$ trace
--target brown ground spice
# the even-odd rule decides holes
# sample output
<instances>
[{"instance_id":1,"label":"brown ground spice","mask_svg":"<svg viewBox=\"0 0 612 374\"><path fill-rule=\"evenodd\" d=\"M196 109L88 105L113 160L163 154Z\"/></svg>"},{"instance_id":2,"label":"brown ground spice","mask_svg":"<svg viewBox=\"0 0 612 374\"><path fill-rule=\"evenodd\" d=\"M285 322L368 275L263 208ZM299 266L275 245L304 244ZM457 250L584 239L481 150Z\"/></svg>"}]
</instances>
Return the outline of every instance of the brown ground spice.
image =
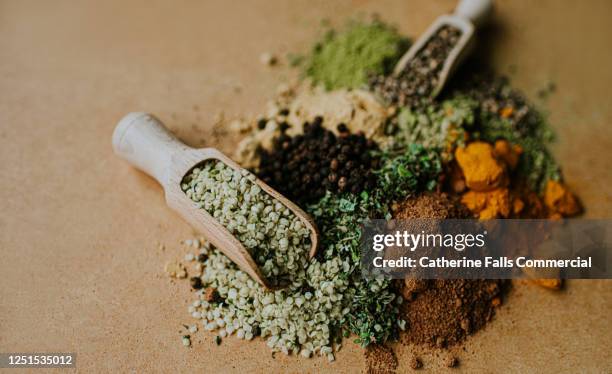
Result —
<instances>
[{"instance_id":1,"label":"brown ground spice","mask_svg":"<svg viewBox=\"0 0 612 374\"><path fill-rule=\"evenodd\" d=\"M398 365L397 357L392 349L385 345L380 345L374 344L367 347L365 351L366 369L366 374L390 374L395 373Z\"/></svg>"},{"instance_id":2,"label":"brown ground spice","mask_svg":"<svg viewBox=\"0 0 612 374\"><path fill-rule=\"evenodd\" d=\"M407 329L403 339L407 342L421 344L440 348L453 345L462 341L469 335L482 328L492 318L495 308L501 304L501 296L505 283L499 280L428 280L407 278L399 286L405 300L402 306L402 316L407 322ZM464 218L470 217L470 212L454 198L444 193L428 193L415 198L406 200L394 206L394 219L429 218L441 219Z\"/></svg>"},{"instance_id":3,"label":"brown ground spice","mask_svg":"<svg viewBox=\"0 0 612 374\"><path fill-rule=\"evenodd\" d=\"M495 308L501 304L501 295L506 283L500 280L431 280L426 282L426 288L417 292L410 292L407 288L403 293L406 299L402 306L402 316L407 322L407 328L403 338L405 342L429 345L427 346L442 348L454 345L461 342L469 335L481 329L493 317Z\"/></svg>"},{"instance_id":4,"label":"brown ground spice","mask_svg":"<svg viewBox=\"0 0 612 374\"><path fill-rule=\"evenodd\" d=\"M422 360L419 358L415 356L413 356L410 360L410 366L413 370L417 370L422 368L423 366Z\"/></svg>"},{"instance_id":5,"label":"brown ground spice","mask_svg":"<svg viewBox=\"0 0 612 374\"><path fill-rule=\"evenodd\" d=\"M456 357L452 356L448 356L445 361L445 363L446 367L451 368L457 367L459 365L459 361Z\"/></svg>"},{"instance_id":6,"label":"brown ground spice","mask_svg":"<svg viewBox=\"0 0 612 374\"><path fill-rule=\"evenodd\" d=\"M444 193L427 193L415 198L409 199L397 204L392 207L394 219L410 219L421 218L438 219L461 218L466 218L470 216L470 212L461 204L455 199Z\"/></svg>"}]
</instances>

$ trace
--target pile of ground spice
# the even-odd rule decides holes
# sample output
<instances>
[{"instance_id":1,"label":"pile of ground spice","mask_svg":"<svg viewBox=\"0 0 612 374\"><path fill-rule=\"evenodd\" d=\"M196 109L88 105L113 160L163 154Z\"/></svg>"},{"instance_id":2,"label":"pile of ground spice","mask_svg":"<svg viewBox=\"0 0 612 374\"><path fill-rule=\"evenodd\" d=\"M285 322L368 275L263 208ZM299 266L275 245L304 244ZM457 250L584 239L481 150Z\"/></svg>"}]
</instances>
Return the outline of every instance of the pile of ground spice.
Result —
<instances>
[{"instance_id":1,"label":"pile of ground spice","mask_svg":"<svg viewBox=\"0 0 612 374\"><path fill-rule=\"evenodd\" d=\"M314 86L307 81L291 84L281 84L275 97L268 101L266 111L261 116L250 119L239 119L231 122L231 127L233 131L241 135L242 139L238 144L232 158L245 168L254 169L259 165L259 157L258 148L271 150L273 145L273 139L281 135L281 129L285 129L286 135L293 136L304 134L303 123L313 123L316 117L323 117L322 126L338 136L337 124L344 123L352 133L363 132L365 136L381 145L390 139L385 133L386 124L389 113L386 107L369 91L355 89L351 90L343 89L328 91L319 86Z\"/></svg>"},{"instance_id":2,"label":"pile of ground spice","mask_svg":"<svg viewBox=\"0 0 612 374\"><path fill-rule=\"evenodd\" d=\"M328 190L335 193L350 192L356 195L364 189L369 189L374 186L376 178L371 171L378 165L378 159L370 154L378 148L373 141L366 138L363 134L351 134L345 124L339 124L337 128L338 136L322 127L323 117L316 117L313 122L304 124L304 134L291 137L283 133L273 141L274 146L272 150L261 149L258 174L262 180L289 198L299 203L306 203L322 197Z\"/></svg>"},{"instance_id":3,"label":"pile of ground spice","mask_svg":"<svg viewBox=\"0 0 612 374\"><path fill-rule=\"evenodd\" d=\"M332 30L328 31L320 42L315 45L311 54L307 59L305 72L315 83L320 84L329 90L343 87L350 88L357 88L367 83L367 77L371 75L386 74L392 69L394 64L407 48L407 40L399 35L393 28L382 22L375 20L371 22L352 21L343 31L338 33Z\"/></svg>"},{"instance_id":4,"label":"pile of ground spice","mask_svg":"<svg viewBox=\"0 0 612 374\"><path fill-rule=\"evenodd\" d=\"M402 293L405 299L401 311L401 315L407 322L406 332L402 335L405 342L420 344L425 344L431 347L443 348L451 346L461 342L469 335L483 328L487 322L491 320L495 312L495 308L501 305L505 282L500 280L443 280L408 280L402 289Z\"/></svg>"},{"instance_id":5,"label":"pile of ground spice","mask_svg":"<svg viewBox=\"0 0 612 374\"><path fill-rule=\"evenodd\" d=\"M434 192L422 194L418 197L410 199L397 203L392 206L393 216L394 219L411 219L426 218L433 219L466 218L470 216L470 212L456 199L445 193L439 193Z\"/></svg>"},{"instance_id":6,"label":"pile of ground spice","mask_svg":"<svg viewBox=\"0 0 612 374\"><path fill-rule=\"evenodd\" d=\"M430 102L440 78L439 75L448 56L459 40L462 33L460 29L450 26L443 26L433 34L425 44L407 64L403 71L397 76L375 76L369 81L371 90L377 94L386 102L400 106L414 106L426 102Z\"/></svg>"},{"instance_id":7,"label":"pile of ground spice","mask_svg":"<svg viewBox=\"0 0 612 374\"><path fill-rule=\"evenodd\" d=\"M387 108L370 92L357 89L339 89L327 92L319 87L314 87L304 84L296 92L295 97L288 106L289 112L287 121L293 126L288 132L289 135L298 135L301 131L301 124L312 121L319 116L324 117L323 126L338 135L335 124L345 123L352 133L363 132L367 137L379 142L384 138L384 126L388 113Z\"/></svg>"},{"instance_id":8,"label":"pile of ground spice","mask_svg":"<svg viewBox=\"0 0 612 374\"><path fill-rule=\"evenodd\" d=\"M398 361L393 349L385 345L374 344L367 347L364 353L365 356L366 374L391 374L395 373L398 365Z\"/></svg>"},{"instance_id":9,"label":"pile of ground spice","mask_svg":"<svg viewBox=\"0 0 612 374\"><path fill-rule=\"evenodd\" d=\"M526 181L529 188L538 193L542 193L549 180L561 181L562 177L560 169L554 158L547 148L554 139L554 134L547 121L545 115L524 97L522 93L511 87L507 78L487 71L476 64L467 64L465 69L454 76L447 90L451 98L469 99L475 104L476 126L471 135L473 139L479 139L492 143L500 139L504 139L522 148L522 153L516 170Z\"/></svg>"},{"instance_id":10,"label":"pile of ground spice","mask_svg":"<svg viewBox=\"0 0 612 374\"><path fill-rule=\"evenodd\" d=\"M537 194L522 183L519 177L512 178L512 174L517 167L523 151L522 147L510 144L507 140L498 140L493 144L481 141L470 142L466 147L460 147L455 150L455 157L458 167L458 172L453 173L451 177L451 185L455 192L462 193L461 202L480 219L511 218L555 218L568 217L578 214L581 210L578 201L565 185L552 179L547 182L544 194L544 204Z\"/></svg>"},{"instance_id":11,"label":"pile of ground spice","mask_svg":"<svg viewBox=\"0 0 612 374\"><path fill-rule=\"evenodd\" d=\"M498 280L431 280L407 278L398 285L404 299L400 315L406 322L405 342L424 344L441 348L459 343L469 335L481 329L493 316L495 307L501 304L502 286L503 282ZM419 218L440 219L458 219L470 217L470 213L456 198L444 193L427 193L397 204L393 208L395 219L415 219Z\"/></svg>"}]
</instances>

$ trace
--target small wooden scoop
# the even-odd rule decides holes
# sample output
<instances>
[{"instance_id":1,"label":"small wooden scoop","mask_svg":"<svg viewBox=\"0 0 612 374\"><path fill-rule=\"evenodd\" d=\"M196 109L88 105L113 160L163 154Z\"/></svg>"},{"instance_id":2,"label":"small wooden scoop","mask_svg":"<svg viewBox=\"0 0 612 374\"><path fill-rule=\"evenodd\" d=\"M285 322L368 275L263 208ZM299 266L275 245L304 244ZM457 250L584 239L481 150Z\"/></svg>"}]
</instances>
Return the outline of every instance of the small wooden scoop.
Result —
<instances>
[{"instance_id":1,"label":"small wooden scoop","mask_svg":"<svg viewBox=\"0 0 612 374\"><path fill-rule=\"evenodd\" d=\"M406 66L425 45L434 34L443 26L450 26L461 30L461 35L458 42L450 52L445 61L441 71L439 73L438 81L432 92L431 97L437 96L442 90L448 79L474 47L474 32L476 26L481 26L486 20L492 10L492 0L461 0L452 15L443 15L437 18L432 25L428 28L402 57L395 67L393 75L398 77L406 67Z\"/></svg>"},{"instance_id":2,"label":"small wooden scoop","mask_svg":"<svg viewBox=\"0 0 612 374\"><path fill-rule=\"evenodd\" d=\"M145 113L130 113L119 122L114 130L112 142L115 153L119 156L156 179L164 187L167 204L176 211L191 225L206 236L208 240L254 279L265 287L270 288L269 284L244 246L224 227L203 209L198 207L181 189L181 183L186 174L194 167L206 160L215 159L236 170L243 170L240 166L215 148L194 149L182 143L171 134L157 118ZM262 181L258 179L254 182L273 198L285 205L303 222L310 231L311 247L309 253L310 259L316 254L318 241L317 229L311 218L298 207Z\"/></svg>"}]
</instances>

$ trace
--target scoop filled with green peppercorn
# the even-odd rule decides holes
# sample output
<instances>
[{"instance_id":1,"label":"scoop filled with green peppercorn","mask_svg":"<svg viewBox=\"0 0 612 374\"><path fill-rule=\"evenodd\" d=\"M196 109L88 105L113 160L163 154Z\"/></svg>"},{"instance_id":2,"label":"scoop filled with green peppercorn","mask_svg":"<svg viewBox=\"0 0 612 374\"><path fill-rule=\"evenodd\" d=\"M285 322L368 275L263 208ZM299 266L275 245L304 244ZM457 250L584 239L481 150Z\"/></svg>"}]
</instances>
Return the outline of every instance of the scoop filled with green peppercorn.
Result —
<instances>
[{"instance_id":1,"label":"scoop filled with green peppercorn","mask_svg":"<svg viewBox=\"0 0 612 374\"><path fill-rule=\"evenodd\" d=\"M130 113L119 122L113 134L113 146L116 154L155 178L164 187L167 203L195 228L206 236L242 269L263 286L269 288L283 287L290 283L294 273L303 269L310 258L314 257L317 250L318 234L312 219L296 205L258 179L255 175L244 169L215 148L192 149L174 137L156 117L145 113ZM201 289L202 285L197 278L192 278L192 288Z\"/></svg>"}]
</instances>

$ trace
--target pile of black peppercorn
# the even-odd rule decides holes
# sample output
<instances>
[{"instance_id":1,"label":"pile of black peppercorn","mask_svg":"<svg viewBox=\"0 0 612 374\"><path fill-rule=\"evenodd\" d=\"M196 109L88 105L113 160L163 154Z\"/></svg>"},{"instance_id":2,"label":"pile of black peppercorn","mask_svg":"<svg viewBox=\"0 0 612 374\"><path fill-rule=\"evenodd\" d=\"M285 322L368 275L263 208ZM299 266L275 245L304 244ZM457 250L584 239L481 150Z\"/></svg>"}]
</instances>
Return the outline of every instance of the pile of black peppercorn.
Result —
<instances>
[{"instance_id":1,"label":"pile of black peppercorn","mask_svg":"<svg viewBox=\"0 0 612 374\"><path fill-rule=\"evenodd\" d=\"M274 139L272 151L259 149L260 161L258 175L265 182L287 197L299 204L311 202L325 195L326 190L336 193L346 192L357 193L374 186L375 178L371 171L377 167L378 159L371 153L379 148L372 140L367 139L363 133L351 134L345 124L338 124L338 136L323 127L321 117L316 117L311 123L305 122L303 135L289 136L285 133L288 126L281 126L281 135Z\"/></svg>"}]
</instances>

